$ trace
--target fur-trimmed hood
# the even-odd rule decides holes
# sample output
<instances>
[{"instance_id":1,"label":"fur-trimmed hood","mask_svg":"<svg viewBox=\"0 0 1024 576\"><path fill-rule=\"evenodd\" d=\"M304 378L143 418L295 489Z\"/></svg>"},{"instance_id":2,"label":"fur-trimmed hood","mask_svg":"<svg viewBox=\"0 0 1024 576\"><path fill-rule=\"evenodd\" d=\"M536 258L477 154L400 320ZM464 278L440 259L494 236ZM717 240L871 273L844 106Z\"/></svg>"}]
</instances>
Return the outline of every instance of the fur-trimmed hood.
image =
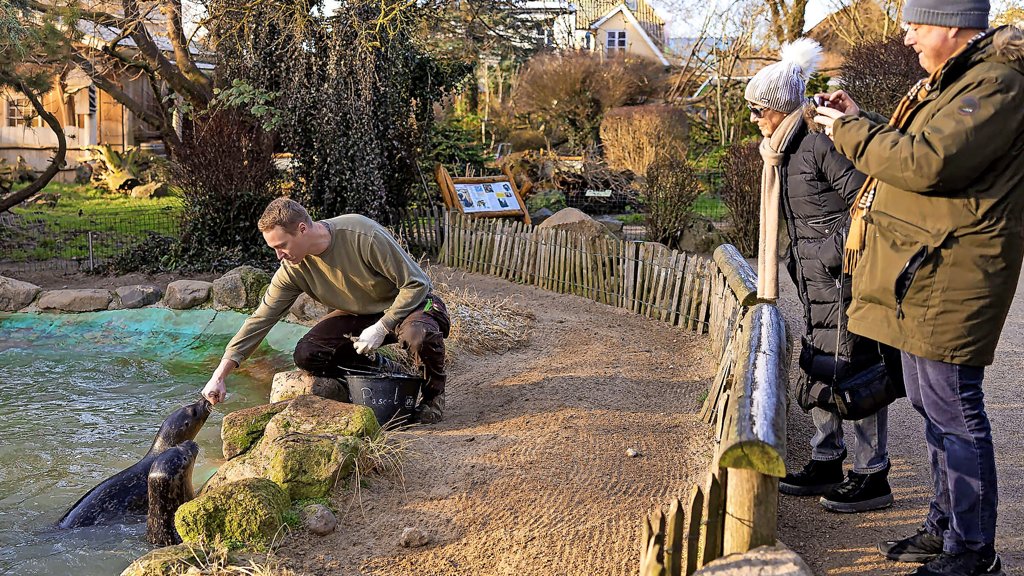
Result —
<instances>
[{"instance_id":1,"label":"fur-trimmed hood","mask_svg":"<svg viewBox=\"0 0 1024 576\"><path fill-rule=\"evenodd\" d=\"M1024 61L1024 30L1017 26L1009 25L997 29L993 34L992 41L992 49L995 56L1008 62L1020 62Z\"/></svg>"}]
</instances>

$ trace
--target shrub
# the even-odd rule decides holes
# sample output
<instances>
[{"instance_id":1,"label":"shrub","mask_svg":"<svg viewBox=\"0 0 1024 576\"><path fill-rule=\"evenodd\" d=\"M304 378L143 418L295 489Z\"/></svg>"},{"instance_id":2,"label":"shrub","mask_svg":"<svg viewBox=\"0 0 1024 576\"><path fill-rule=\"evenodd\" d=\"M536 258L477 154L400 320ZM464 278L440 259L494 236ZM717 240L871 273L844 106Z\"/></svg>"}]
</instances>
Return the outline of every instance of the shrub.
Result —
<instances>
[{"instance_id":1,"label":"shrub","mask_svg":"<svg viewBox=\"0 0 1024 576\"><path fill-rule=\"evenodd\" d=\"M863 109L889 116L895 109L898 103L912 85L925 75L913 50L903 44L902 36L885 40L858 45L851 50L840 71L843 87Z\"/></svg>"},{"instance_id":2,"label":"shrub","mask_svg":"<svg viewBox=\"0 0 1024 576\"><path fill-rule=\"evenodd\" d=\"M641 59L603 58L599 54L581 51L568 53L544 53L534 57L526 64L514 91L515 113L529 117L533 125L543 129L552 145L564 144L570 151L581 153L598 142L600 125L605 112L612 108L630 104L642 104L649 98L662 92L666 72L660 65Z\"/></svg>"},{"instance_id":3,"label":"shrub","mask_svg":"<svg viewBox=\"0 0 1024 576\"><path fill-rule=\"evenodd\" d=\"M684 231L692 217L692 206L703 190L699 175L692 165L684 159L663 157L650 164L642 198L643 205L646 212L647 239L664 244L670 248L678 247Z\"/></svg>"},{"instance_id":4,"label":"shrub","mask_svg":"<svg viewBox=\"0 0 1024 576\"><path fill-rule=\"evenodd\" d=\"M722 173L722 181L721 196L729 211L731 227L724 235L744 255L749 257L757 254L760 222L760 189L763 164L756 141L730 145L721 161Z\"/></svg>"},{"instance_id":5,"label":"shrub","mask_svg":"<svg viewBox=\"0 0 1024 576\"><path fill-rule=\"evenodd\" d=\"M279 174L272 159L272 140L268 134L238 113L226 110L196 116L194 136L186 140L174 156L170 171L174 184L181 189L183 204L180 241L174 250L174 267L211 270L230 267L244 263L258 265L263 262L272 262L273 256L266 246L256 224L266 205L279 194Z\"/></svg>"},{"instance_id":6,"label":"shrub","mask_svg":"<svg viewBox=\"0 0 1024 576\"><path fill-rule=\"evenodd\" d=\"M665 105L648 105L612 109L605 115L600 127L600 135L605 158L610 167L630 170L637 174L647 174L649 166L660 158L685 158L688 128L687 114L683 109Z\"/></svg>"}]
</instances>

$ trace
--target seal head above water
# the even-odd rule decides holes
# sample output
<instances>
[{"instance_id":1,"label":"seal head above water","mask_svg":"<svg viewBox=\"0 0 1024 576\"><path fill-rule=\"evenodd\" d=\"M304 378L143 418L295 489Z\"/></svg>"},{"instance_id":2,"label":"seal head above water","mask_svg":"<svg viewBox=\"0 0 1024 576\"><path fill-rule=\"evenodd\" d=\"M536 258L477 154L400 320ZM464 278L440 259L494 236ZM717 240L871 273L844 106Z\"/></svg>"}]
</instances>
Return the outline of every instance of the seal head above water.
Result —
<instances>
[{"instance_id":1,"label":"seal head above water","mask_svg":"<svg viewBox=\"0 0 1024 576\"><path fill-rule=\"evenodd\" d=\"M61 529L74 528L118 521L130 515L142 516L148 513L148 477L151 465L160 454L177 445L195 438L212 411L212 405L204 397L196 402L185 406L172 413L162 424L147 454L135 464L102 482L89 491L62 516L57 525Z\"/></svg>"}]
</instances>

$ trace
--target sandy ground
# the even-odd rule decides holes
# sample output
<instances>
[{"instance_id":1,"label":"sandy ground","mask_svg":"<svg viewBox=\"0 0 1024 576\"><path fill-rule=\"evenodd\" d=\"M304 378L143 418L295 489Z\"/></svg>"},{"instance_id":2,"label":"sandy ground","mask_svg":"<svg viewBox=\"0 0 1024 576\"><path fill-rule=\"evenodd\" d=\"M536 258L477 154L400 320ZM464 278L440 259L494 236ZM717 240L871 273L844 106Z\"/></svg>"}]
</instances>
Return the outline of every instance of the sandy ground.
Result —
<instances>
[{"instance_id":1,"label":"sandy ground","mask_svg":"<svg viewBox=\"0 0 1024 576\"><path fill-rule=\"evenodd\" d=\"M911 572L917 565L892 563L879 555L875 547L878 541L908 536L923 522L931 497L932 490L921 416L903 398L890 407L889 449L892 466L890 481L895 497L894 507L886 510L852 515L835 514L825 511L814 498L781 496L779 523L780 539L801 554L816 573L824 575L891 575ZM1024 401L1020 392L1020 377L1024 362L1024 286L1019 286L998 350L996 363L985 372L986 409L992 423L997 462L1000 499L997 524L997 545L1007 574L1024 576L1024 479L1018 469L1024 457ZM799 470L810 456L809 440L814 430L810 418L792 401L789 413L788 466ZM783 285L782 306L788 322L798 331L802 325L801 312L794 288L785 271L780 269L780 278ZM847 469L853 463L848 458Z\"/></svg>"},{"instance_id":2,"label":"sandy ground","mask_svg":"<svg viewBox=\"0 0 1024 576\"><path fill-rule=\"evenodd\" d=\"M532 310L538 316L528 346L507 353L458 358L449 373L447 419L441 424L415 430L402 484L375 478L361 492L362 506L346 491L335 497L341 524L335 533L322 538L301 532L291 534L277 554L292 568L310 574L559 575L632 574L637 569L640 519L658 505L687 494L691 483L703 480L711 448L711 433L696 416L715 365L701 337L580 298L560 295L483 276L456 272L449 285L474 287L481 295L511 298L513 304ZM401 548L398 537L407 526L425 531L432 541L423 548ZM635 459L625 454L631 446L643 454Z\"/></svg>"}]
</instances>

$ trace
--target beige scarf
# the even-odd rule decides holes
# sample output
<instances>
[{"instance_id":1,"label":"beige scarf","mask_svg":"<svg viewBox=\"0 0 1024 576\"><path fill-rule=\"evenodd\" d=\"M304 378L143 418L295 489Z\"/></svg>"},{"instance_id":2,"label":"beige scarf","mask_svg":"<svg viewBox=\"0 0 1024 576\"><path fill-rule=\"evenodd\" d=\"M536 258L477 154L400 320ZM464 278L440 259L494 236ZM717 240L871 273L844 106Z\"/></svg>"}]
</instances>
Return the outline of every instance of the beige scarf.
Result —
<instances>
[{"instance_id":1,"label":"beige scarf","mask_svg":"<svg viewBox=\"0 0 1024 576\"><path fill-rule=\"evenodd\" d=\"M760 144L759 149L763 162L761 193L758 265L758 299L773 301L778 298L778 245L779 213L782 179L781 166L785 157L783 152L804 123L802 106L788 115L769 138L765 138Z\"/></svg>"}]
</instances>

